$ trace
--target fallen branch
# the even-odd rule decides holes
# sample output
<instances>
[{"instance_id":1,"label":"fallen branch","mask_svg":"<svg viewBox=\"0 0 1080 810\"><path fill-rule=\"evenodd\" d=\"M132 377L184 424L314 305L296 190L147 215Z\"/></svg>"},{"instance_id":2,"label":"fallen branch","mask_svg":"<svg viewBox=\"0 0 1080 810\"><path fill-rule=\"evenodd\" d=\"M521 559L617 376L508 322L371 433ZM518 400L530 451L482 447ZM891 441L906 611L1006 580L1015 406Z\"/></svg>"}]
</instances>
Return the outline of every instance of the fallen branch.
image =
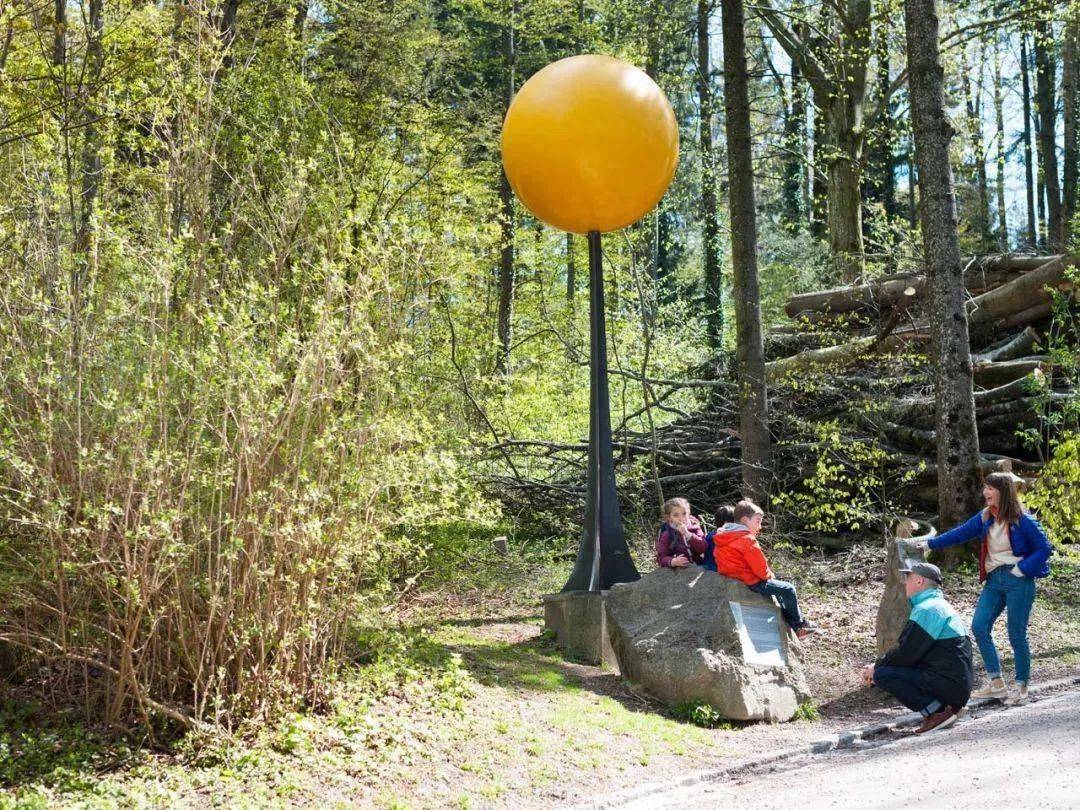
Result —
<instances>
[{"instance_id":1,"label":"fallen branch","mask_svg":"<svg viewBox=\"0 0 1080 810\"><path fill-rule=\"evenodd\" d=\"M844 366L871 351L896 351L908 344L907 336L895 333L883 337L871 336L854 339L844 344L805 351L790 357L779 359L766 364L766 381L773 385L786 374L825 365Z\"/></svg>"},{"instance_id":2,"label":"fallen branch","mask_svg":"<svg viewBox=\"0 0 1080 810\"><path fill-rule=\"evenodd\" d=\"M1019 334L1000 340L979 353L972 356L972 361L977 363L990 361L1015 360L1020 357L1031 353L1039 339L1039 333L1029 326Z\"/></svg>"},{"instance_id":3,"label":"fallen branch","mask_svg":"<svg viewBox=\"0 0 1080 810\"><path fill-rule=\"evenodd\" d=\"M1040 336L1037 331L1029 326L1020 333L994 345L973 357L974 362L991 362L1013 360L1030 354L1038 341Z\"/></svg>"},{"instance_id":4,"label":"fallen branch","mask_svg":"<svg viewBox=\"0 0 1080 810\"><path fill-rule=\"evenodd\" d=\"M1035 358L1000 362L977 363L973 365L973 372L975 383L985 387L996 387L1028 376L1037 371L1044 371L1046 357Z\"/></svg>"},{"instance_id":5,"label":"fallen branch","mask_svg":"<svg viewBox=\"0 0 1080 810\"><path fill-rule=\"evenodd\" d=\"M1051 304L1051 297L1046 287L1071 289L1071 283L1065 277L1065 270L1076 262L1074 257L1056 256L1036 269L977 297L968 303L969 324L973 331L985 330L1004 320L1022 313L1036 313L1042 306Z\"/></svg>"},{"instance_id":6,"label":"fallen branch","mask_svg":"<svg viewBox=\"0 0 1080 810\"><path fill-rule=\"evenodd\" d=\"M975 391L974 396L976 405L989 404L1011 400L1029 394L1038 384L1039 374L1033 373L1018 378L1008 383L982 391Z\"/></svg>"},{"instance_id":7,"label":"fallen branch","mask_svg":"<svg viewBox=\"0 0 1080 810\"><path fill-rule=\"evenodd\" d=\"M883 309L892 307L908 298L922 298L926 288L926 276L922 273L876 280L871 282L818 291L791 296L785 304L785 313L793 318L808 312L830 312L835 314L868 309ZM1033 257L1003 256L981 261L968 259L964 275L966 287L971 291L989 289L1006 281L1013 275L1032 271L1061 256Z\"/></svg>"},{"instance_id":8,"label":"fallen branch","mask_svg":"<svg viewBox=\"0 0 1080 810\"><path fill-rule=\"evenodd\" d=\"M730 467L714 470L691 473L665 476L659 478L660 484L683 483L731 478L739 477L741 470L741 465L737 464Z\"/></svg>"},{"instance_id":9,"label":"fallen branch","mask_svg":"<svg viewBox=\"0 0 1080 810\"><path fill-rule=\"evenodd\" d=\"M980 437L996 434L1013 435L1018 428L1035 426L1039 424L1039 415L1033 411L1018 411L991 417L976 423Z\"/></svg>"},{"instance_id":10,"label":"fallen branch","mask_svg":"<svg viewBox=\"0 0 1080 810\"><path fill-rule=\"evenodd\" d=\"M1025 326L1039 322L1047 318L1052 314L1053 306L1049 300L1020 311L993 325L992 329L996 331L1006 331L1021 326ZM976 335L985 330L975 330Z\"/></svg>"}]
</instances>

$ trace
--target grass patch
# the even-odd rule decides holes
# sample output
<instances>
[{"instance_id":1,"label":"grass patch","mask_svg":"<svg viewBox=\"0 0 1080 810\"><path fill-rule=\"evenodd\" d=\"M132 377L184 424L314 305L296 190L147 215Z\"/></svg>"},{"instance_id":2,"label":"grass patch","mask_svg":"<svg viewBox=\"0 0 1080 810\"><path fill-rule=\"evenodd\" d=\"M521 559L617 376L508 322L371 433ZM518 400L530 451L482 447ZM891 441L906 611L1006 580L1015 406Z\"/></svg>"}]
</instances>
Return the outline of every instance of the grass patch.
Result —
<instances>
[{"instance_id":1,"label":"grass patch","mask_svg":"<svg viewBox=\"0 0 1080 810\"><path fill-rule=\"evenodd\" d=\"M702 728L711 729L730 729L734 728L733 724L722 715L720 711L707 702L699 701L693 701L679 704L669 709L670 716L678 720L685 721Z\"/></svg>"},{"instance_id":2,"label":"grass patch","mask_svg":"<svg viewBox=\"0 0 1080 810\"><path fill-rule=\"evenodd\" d=\"M431 570L425 579L425 587L430 591L484 591L503 595L511 593L519 603L535 606L542 594L559 590L565 577L565 564L560 564L567 553L567 538L526 531L507 525L482 526L462 521L424 527L421 539L425 561Z\"/></svg>"},{"instance_id":3,"label":"grass patch","mask_svg":"<svg viewBox=\"0 0 1080 810\"><path fill-rule=\"evenodd\" d=\"M499 686L515 689L546 692L573 691L579 688L577 682L568 674L558 651L548 637L540 636L518 643L494 641L480 637L463 628L444 628L438 635L439 640L458 656L475 680L487 686Z\"/></svg>"}]
</instances>

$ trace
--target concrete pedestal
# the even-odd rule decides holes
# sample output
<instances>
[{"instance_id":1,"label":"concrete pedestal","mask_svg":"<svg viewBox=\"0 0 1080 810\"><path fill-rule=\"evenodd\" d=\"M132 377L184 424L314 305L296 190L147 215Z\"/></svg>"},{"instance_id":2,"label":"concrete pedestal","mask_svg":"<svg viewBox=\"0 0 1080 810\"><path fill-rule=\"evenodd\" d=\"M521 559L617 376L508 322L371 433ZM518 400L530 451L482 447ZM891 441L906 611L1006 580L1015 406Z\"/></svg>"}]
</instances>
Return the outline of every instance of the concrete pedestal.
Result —
<instances>
[{"instance_id":1,"label":"concrete pedestal","mask_svg":"<svg viewBox=\"0 0 1080 810\"><path fill-rule=\"evenodd\" d=\"M608 635L604 603L608 592L571 591L543 596L545 626L556 633L556 642L571 658L593 665L601 665L607 668L617 670L617 662Z\"/></svg>"}]
</instances>

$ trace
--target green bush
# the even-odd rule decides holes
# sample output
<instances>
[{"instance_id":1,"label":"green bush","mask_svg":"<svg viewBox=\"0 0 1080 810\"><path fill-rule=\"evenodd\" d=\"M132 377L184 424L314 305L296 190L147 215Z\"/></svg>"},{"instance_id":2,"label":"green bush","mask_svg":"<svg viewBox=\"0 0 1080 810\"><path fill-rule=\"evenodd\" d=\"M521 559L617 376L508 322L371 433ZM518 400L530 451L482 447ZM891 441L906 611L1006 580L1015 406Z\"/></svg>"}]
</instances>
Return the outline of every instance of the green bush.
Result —
<instances>
[{"instance_id":1,"label":"green bush","mask_svg":"<svg viewBox=\"0 0 1080 810\"><path fill-rule=\"evenodd\" d=\"M1052 541L1059 543L1080 543L1080 498L1076 497L1080 490L1080 433L1071 433L1062 437L1054 444L1051 457L1025 499L1025 504L1036 513Z\"/></svg>"},{"instance_id":2,"label":"green bush","mask_svg":"<svg viewBox=\"0 0 1080 810\"><path fill-rule=\"evenodd\" d=\"M182 722L234 721L321 699L321 667L340 655L345 629L370 600L386 592L394 578L414 570L420 556L419 539L401 528L438 515L461 494L457 460L436 450L441 439L422 421L395 412L378 377L396 349L347 321L351 302L341 286L311 313L311 323L302 337L275 313L275 289L255 283L189 308L189 317L170 319L164 295L169 267L150 272L121 299L101 300L77 367L64 363L69 341L58 314L43 303L0 328L5 371L0 380L0 469L8 494L0 508L6 529L0 542L0 639L38 656L89 669L109 720L134 719L154 712ZM0 285L0 304L34 301L30 280L10 275Z\"/></svg>"},{"instance_id":3,"label":"green bush","mask_svg":"<svg viewBox=\"0 0 1080 810\"><path fill-rule=\"evenodd\" d=\"M1080 489L1080 398L1076 395L1080 387L1080 319L1070 294L1052 290L1054 311L1052 327L1046 337L1044 348L1049 360L1049 375L1040 379L1031 391L1040 415L1040 427L1018 432L1034 445L1040 445L1053 435L1046 445L1049 458L1024 502L1037 513L1052 540L1059 543L1080 543L1080 499L1076 496ZM1067 275L1073 283L1080 282L1080 271L1071 267ZM1067 390L1068 395L1053 392L1054 388Z\"/></svg>"},{"instance_id":4,"label":"green bush","mask_svg":"<svg viewBox=\"0 0 1080 810\"><path fill-rule=\"evenodd\" d=\"M54 116L26 142L3 146L0 227L0 647L44 664L43 696L85 707L92 717L121 725L239 726L327 700L327 675L344 655L347 627L415 574L423 554L414 527L447 520L475 503L466 430L447 416L446 395L415 374L441 336L420 320L402 290L438 297L431 275L472 255L481 238L452 254L446 234L463 206L431 200L443 193L467 195L468 187L425 164L429 133L422 117L383 143L363 139L369 117L379 115L387 93L424 80L417 20L361 9L335 34L339 40L372 34L387 47L363 63L381 80L343 96L339 71L315 87L310 76L332 66L314 60L311 72L297 71L299 44L274 32L220 76L202 66L220 62L220 41L203 13L172 15L151 4L129 14L107 8L107 80L95 85L93 144L80 123L69 137ZM11 64L28 76L50 69L24 28L12 43ZM98 150L100 189L90 211L80 210L82 150ZM30 97L6 83L0 90L4 110L53 109L55 99ZM73 16L67 35L72 61L86 53L86 26ZM329 118L358 122L356 133L332 129ZM169 26L172 45L158 53L144 44L160 41ZM423 178L424 206L407 196Z\"/></svg>"},{"instance_id":5,"label":"green bush","mask_svg":"<svg viewBox=\"0 0 1080 810\"><path fill-rule=\"evenodd\" d=\"M798 523L809 530L832 534L868 528L886 509L884 492L893 490L914 478L918 470L896 473L896 466L891 454L870 441L852 439L837 422L810 424L810 431L816 445L813 471L789 491L778 493L772 501L777 510L798 517Z\"/></svg>"}]
</instances>

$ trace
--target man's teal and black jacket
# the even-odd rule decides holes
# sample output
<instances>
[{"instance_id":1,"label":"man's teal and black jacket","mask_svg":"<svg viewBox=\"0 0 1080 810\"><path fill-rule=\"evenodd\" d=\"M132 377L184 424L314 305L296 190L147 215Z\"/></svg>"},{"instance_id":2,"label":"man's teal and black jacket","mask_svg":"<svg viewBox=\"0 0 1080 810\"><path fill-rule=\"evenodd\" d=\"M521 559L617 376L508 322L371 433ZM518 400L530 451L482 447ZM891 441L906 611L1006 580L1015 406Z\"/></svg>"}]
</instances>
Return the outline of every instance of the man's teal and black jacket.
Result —
<instances>
[{"instance_id":1,"label":"man's teal and black jacket","mask_svg":"<svg viewBox=\"0 0 1080 810\"><path fill-rule=\"evenodd\" d=\"M887 652L876 662L876 666L914 667L928 671L955 690L953 704L964 705L970 693L973 675L972 668L972 648L963 623L958 614L944 598L940 589L932 588L916 594L910 599L912 609L907 623L901 633L897 646Z\"/></svg>"}]
</instances>

